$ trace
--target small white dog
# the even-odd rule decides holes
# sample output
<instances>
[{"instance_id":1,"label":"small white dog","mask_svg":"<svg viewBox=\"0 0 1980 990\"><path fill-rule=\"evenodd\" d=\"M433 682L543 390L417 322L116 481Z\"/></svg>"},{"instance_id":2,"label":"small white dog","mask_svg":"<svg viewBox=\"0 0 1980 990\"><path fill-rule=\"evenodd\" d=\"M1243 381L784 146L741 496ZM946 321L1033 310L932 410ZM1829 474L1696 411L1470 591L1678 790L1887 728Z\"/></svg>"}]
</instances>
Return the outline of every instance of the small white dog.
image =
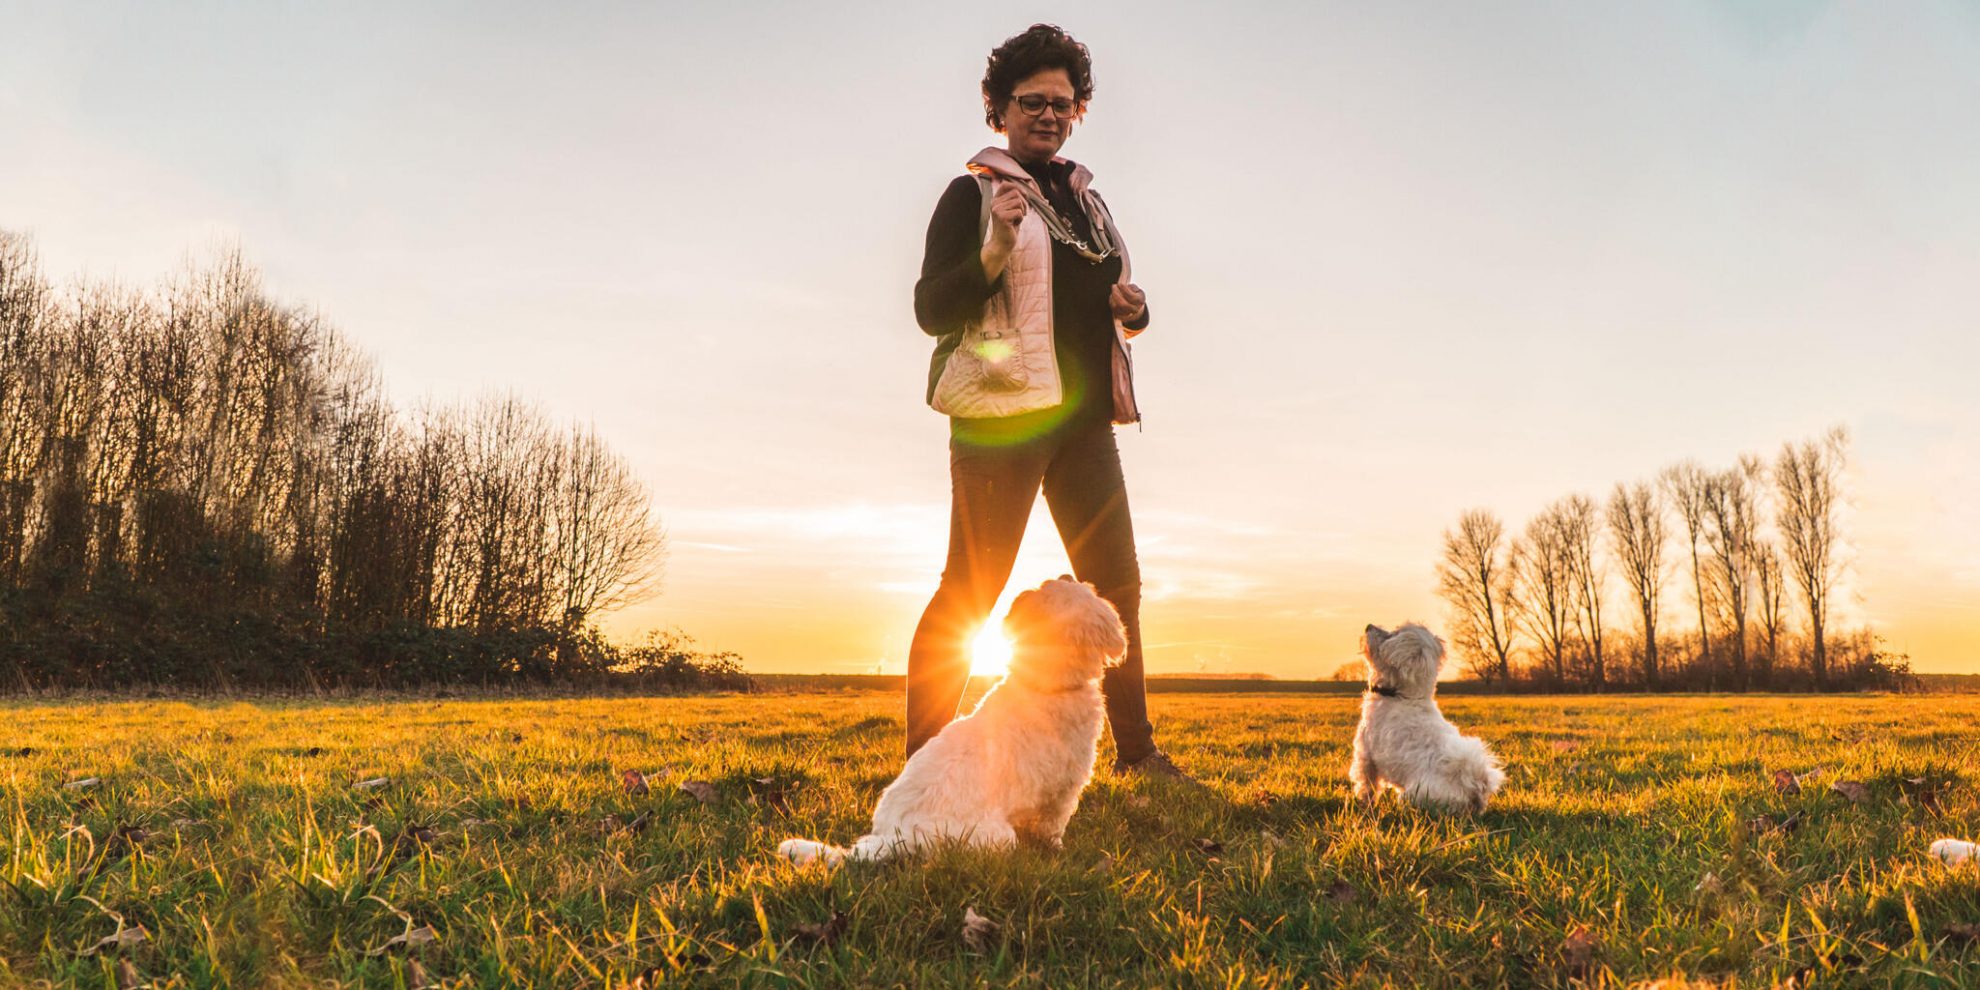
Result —
<instances>
[{"instance_id":1,"label":"small white dog","mask_svg":"<svg viewBox=\"0 0 1980 990\"><path fill-rule=\"evenodd\" d=\"M1392 787L1417 806L1480 812L1506 779L1495 756L1481 740L1463 735L1442 716L1433 697L1445 652L1443 641L1419 624L1405 624L1392 633L1371 624L1364 631L1363 654L1368 666L1369 686L1364 696L1349 772L1357 798L1373 797L1378 786Z\"/></svg>"},{"instance_id":2,"label":"small white dog","mask_svg":"<svg viewBox=\"0 0 1980 990\"><path fill-rule=\"evenodd\" d=\"M878 800L871 831L848 849L808 839L787 839L778 846L779 854L797 862L881 859L927 845L950 841L977 847L1011 847L1020 837L1056 848L1091 776L1105 710L1097 678L1126 652L1125 630L1114 607L1087 585L1064 576L1017 596L1003 624L1014 645L1008 673L985 695L971 714L951 723L915 753Z\"/></svg>"}]
</instances>

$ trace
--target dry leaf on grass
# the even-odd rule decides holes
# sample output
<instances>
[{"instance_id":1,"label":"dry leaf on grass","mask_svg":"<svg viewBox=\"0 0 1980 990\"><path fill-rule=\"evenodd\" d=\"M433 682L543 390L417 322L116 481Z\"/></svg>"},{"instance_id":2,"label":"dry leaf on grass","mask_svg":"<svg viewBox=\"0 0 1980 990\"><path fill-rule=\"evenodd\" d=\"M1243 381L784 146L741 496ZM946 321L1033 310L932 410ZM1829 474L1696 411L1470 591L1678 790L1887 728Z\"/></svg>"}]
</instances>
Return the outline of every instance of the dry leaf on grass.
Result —
<instances>
[{"instance_id":1,"label":"dry leaf on grass","mask_svg":"<svg viewBox=\"0 0 1980 990\"><path fill-rule=\"evenodd\" d=\"M1940 798L1944 790L1951 785L1949 781L1934 781L1927 777L1902 778L1899 783L1901 793L1906 800L1916 803L1919 807L1936 814L1940 811Z\"/></svg>"},{"instance_id":2,"label":"dry leaf on grass","mask_svg":"<svg viewBox=\"0 0 1980 990\"><path fill-rule=\"evenodd\" d=\"M408 959L407 982L408 990L438 990L442 985L430 977L417 959Z\"/></svg>"},{"instance_id":3,"label":"dry leaf on grass","mask_svg":"<svg viewBox=\"0 0 1980 990\"><path fill-rule=\"evenodd\" d=\"M636 796L640 796L648 794L650 790L647 776L639 770L629 769L622 772L622 783L625 791L629 794Z\"/></svg>"},{"instance_id":4,"label":"dry leaf on grass","mask_svg":"<svg viewBox=\"0 0 1980 990\"><path fill-rule=\"evenodd\" d=\"M422 925L408 930L401 935L395 936L379 947L368 951L366 956L376 956L381 955L398 946L414 948L435 942L438 938L437 933L429 926Z\"/></svg>"},{"instance_id":5,"label":"dry leaf on grass","mask_svg":"<svg viewBox=\"0 0 1980 990\"><path fill-rule=\"evenodd\" d=\"M1831 784L1830 790L1845 797L1851 802L1860 804L1865 802L1869 796L1869 789L1867 785L1859 781L1851 780L1839 780Z\"/></svg>"},{"instance_id":6,"label":"dry leaf on grass","mask_svg":"<svg viewBox=\"0 0 1980 990\"><path fill-rule=\"evenodd\" d=\"M90 948L81 954L87 956L112 948L121 949L141 944L149 940L148 932L140 925L120 929L114 934L103 938Z\"/></svg>"},{"instance_id":7,"label":"dry leaf on grass","mask_svg":"<svg viewBox=\"0 0 1980 990\"><path fill-rule=\"evenodd\" d=\"M63 789L67 791L78 791L91 789L101 784L101 779L96 777L89 777L68 782L63 785Z\"/></svg>"},{"instance_id":8,"label":"dry leaf on grass","mask_svg":"<svg viewBox=\"0 0 1980 990\"><path fill-rule=\"evenodd\" d=\"M1600 946L1600 942L1591 930L1585 925L1577 925L1564 939L1559 950L1563 964L1568 969L1577 973L1585 972L1591 965Z\"/></svg>"},{"instance_id":9,"label":"dry leaf on grass","mask_svg":"<svg viewBox=\"0 0 1980 990\"><path fill-rule=\"evenodd\" d=\"M357 790L375 790L390 784L390 778L381 776L355 782L352 787Z\"/></svg>"},{"instance_id":10,"label":"dry leaf on grass","mask_svg":"<svg viewBox=\"0 0 1980 990\"><path fill-rule=\"evenodd\" d=\"M1708 871L1694 887L1695 892L1715 895L1723 893L1724 887L1723 882L1713 873Z\"/></svg>"},{"instance_id":11,"label":"dry leaf on grass","mask_svg":"<svg viewBox=\"0 0 1980 990\"><path fill-rule=\"evenodd\" d=\"M694 797L704 804L712 804L716 801L717 795L715 786L710 782L703 780L689 780L681 783L680 789Z\"/></svg>"},{"instance_id":12,"label":"dry leaf on grass","mask_svg":"<svg viewBox=\"0 0 1980 990\"><path fill-rule=\"evenodd\" d=\"M1792 833L1798 828L1803 816L1800 812L1784 816L1762 815L1750 820L1746 824L1748 831L1758 835L1779 833L1783 834Z\"/></svg>"},{"instance_id":13,"label":"dry leaf on grass","mask_svg":"<svg viewBox=\"0 0 1980 990\"><path fill-rule=\"evenodd\" d=\"M962 939L967 948L973 951L982 953L987 951L1000 926L996 923L976 913L972 907L966 907L963 922Z\"/></svg>"},{"instance_id":14,"label":"dry leaf on grass","mask_svg":"<svg viewBox=\"0 0 1980 990\"><path fill-rule=\"evenodd\" d=\"M415 824L402 829L395 838L392 847L392 858L416 855L419 850L429 847L435 843L439 837L437 832L429 827Z\"/></svg>"},{"instance_id":15,"label":"dry leaf on grass","mask_svg":"<svg viewBox=\"0 0 1980 990\"><path fill-rule=\"evenodd\" d=\"M829 945L838 939L845 931L849 925L849 919L842 911L834 910L830 918L822 923L808 923L797 925L796 934L800 939L816 945Z\"/></svg>"},{"instance_id":16,"label":"dry leaf on grass","mask_svg":"<svg viewBox=\"0 0 1980 990\"><path fill-rule=\"evenodd\" d=\"M142 979L136 968L128 958L119 958L116 968L116 978L118 990L136 990L143 985Z\"/></svg>"},{"instance_id":17,"label":"dry leaf on grass","mask_svg":"<svg viewBox=\"0 0 1980 990\"><path fill-rule=\"evenodd\" d=\"M147 829L136 825L125 825L117 827L105 843L105 859L116 859L129 853L131 849L141 845L150 834Z\"/></svg>"},{"instance_id":18,"label":"dry leaf on grass","mask_svg":"<svg viewBox=\"0 0 1980 990\"><path fill-rule=\"evenodd\" d=\"M1943 931L1944 937L1950 940L1961 942L1973 942L1980 941L1980 923L1965 923L1955 922L1946 924Z\"/></svg>"},{"instance_id":19,"label":"dry leaf on grass","mask_svg":"<svg viewBox=\"0 0 1980 990\"><path fill-rule=\"evenodd\" d=\"M1213 856L1223 851L1223 844L1219 841L1207 838L1199 838L1192 841L1193 847L1198 851Z\"/></svg>"},{"instance_id":20,"label":"dry leaf on grass","mask_svg":"<svg viewBox=\"0 0 1980 990\"><path fill-rule=\"evenodd\" d=\"M1777 792L1786 795L1800 794L1801 788L1795 774L1791 771L1783 769L1775 771L1773 778L1774 786Z\"/></svg>"},{"instance_id":21,"label":"dry leaf on grass","mask_svg":"<svg viewBox=\"0 0 1980 990\"><path fill-rule=\"evenodd\" d=\"M789 811L789 793L795 783L788 781L781 781L774 777L752 778L748 783L749 804L758 805L783 814Z\"/></svg>"}]
</instances>

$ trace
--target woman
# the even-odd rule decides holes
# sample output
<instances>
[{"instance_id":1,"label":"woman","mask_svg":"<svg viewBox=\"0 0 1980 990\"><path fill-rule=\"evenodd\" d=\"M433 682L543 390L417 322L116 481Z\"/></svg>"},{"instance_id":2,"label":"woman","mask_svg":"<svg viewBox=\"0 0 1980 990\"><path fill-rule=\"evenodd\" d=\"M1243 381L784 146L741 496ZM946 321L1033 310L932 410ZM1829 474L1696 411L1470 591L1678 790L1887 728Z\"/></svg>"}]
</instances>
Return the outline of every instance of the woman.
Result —
<instances>
[{"instance_id":1,"label":"woman","mask_svg":"<svg viewBox=\"0 0 1980 990\"><path fill-rule=\"evenodd\" d=\"M968 677L967 642L988 616L1010 575L1031 509L1041 487L1076 573L1115 606L1127 630L1127 656L1102 679L1119 771L1184 776L1156 746L1146 709L1139 624L1140 577L1113 424L1137 421L1126 338L1146 327L1149 316L1143 293L1130 281L1125 247L1085 168L1056 156L1093 94L1087 49L1055 26L1038 24L992 51L982 86L988 125L1006 137L1006 148L985 148L942 195L930 224L914 303L918 322L937 342L928 385L929 405L951 416L952 515L948 557L940 585L917 627L909 654L906 751L911 754L955 717Z\"/></svg>"}]
</instances>

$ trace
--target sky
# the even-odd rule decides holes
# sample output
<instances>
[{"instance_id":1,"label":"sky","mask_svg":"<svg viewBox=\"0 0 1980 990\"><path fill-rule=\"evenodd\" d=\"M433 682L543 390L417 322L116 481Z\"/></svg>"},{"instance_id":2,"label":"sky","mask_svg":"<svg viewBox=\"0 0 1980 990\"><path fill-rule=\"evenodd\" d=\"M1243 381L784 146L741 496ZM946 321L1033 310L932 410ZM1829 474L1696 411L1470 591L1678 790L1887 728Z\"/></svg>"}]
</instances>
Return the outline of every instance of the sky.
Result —
<instances>
[{"instance_id":1,"label":"sky","mask_svg":"<svg viewBox=\"0 0 1980 990\"><path fill-rule=\"evenodd\" d=\"M897 672L947 546L946 421L921 405L929 349L909 306L929 211L970 154L1001 139L983 126L978 85L988 50L1034 21L1058 22L1093 50L1096 97L1062 153L1089 166L1119 221L1156 319L1134 352L1145 423L1120 438L1142 561L1149 670L1321 677L1353 658L1363 624L1447 620L1433 589L1440 535L1466 508L1490 508L1516 529L1554 498L1647 477L1685 457L1714 467L1843 425L1852 432L1846 621L1870 626L1926 672L1980 670L1980 389L1980 126L1980 3L1705 3L865 4L30 4L0 0L0 228L31 233L50 275L148 285L238 243L280 299L316 308L373 357L403 408L506 390L536 401L554 420L591 422L649 484L672 547L662 594L606 620L613 633L674 625L760 671ZM1007 594L1068 569L1041 503Z\"/></svg>"}]
</instances>

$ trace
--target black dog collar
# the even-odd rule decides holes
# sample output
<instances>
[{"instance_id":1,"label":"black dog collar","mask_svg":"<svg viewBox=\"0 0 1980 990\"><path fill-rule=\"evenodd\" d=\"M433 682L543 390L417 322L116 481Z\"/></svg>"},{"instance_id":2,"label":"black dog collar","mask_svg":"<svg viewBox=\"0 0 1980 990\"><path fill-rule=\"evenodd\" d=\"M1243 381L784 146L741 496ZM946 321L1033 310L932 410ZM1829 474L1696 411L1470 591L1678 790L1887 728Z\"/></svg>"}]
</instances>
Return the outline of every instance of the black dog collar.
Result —
<instances>
[{"instance_id":1,"label":"black dog collar","mask_svg":"<svg viewBox=\"0 0 1980 990\"><path fill-rule=\"evenodd\" d=\"M1367 689L1369 693L1380 695L1384 697L1394 698L1399 696L1398 690L1392 687L1382 686L1373 686Z\"/></svg>"}]
</instances>

